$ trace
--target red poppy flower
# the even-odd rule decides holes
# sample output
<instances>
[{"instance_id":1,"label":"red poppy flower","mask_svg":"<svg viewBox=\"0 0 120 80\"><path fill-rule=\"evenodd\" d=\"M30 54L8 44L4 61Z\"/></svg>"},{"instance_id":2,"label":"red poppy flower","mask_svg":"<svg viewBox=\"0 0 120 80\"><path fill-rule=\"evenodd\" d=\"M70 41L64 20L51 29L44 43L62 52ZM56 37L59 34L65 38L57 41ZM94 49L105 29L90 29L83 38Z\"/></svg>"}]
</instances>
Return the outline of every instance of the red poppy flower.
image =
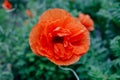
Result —
<instances>
[{"instance_id":1,"label":"red poppy flower","mask_svg":"<svg viewBox=\"0 0 120 80\"><path fill-rule=\"evenodd\" d=\"M31 48L34 53L38 55L47 57L48 59L57 65L69 65L74 63L78 61L82 55L86 53L88 51L90 43L90 38L88 30L75 18L74 18L66 11L62 9L54 8L56 9L51 9L44 12L41 16L38 22L33 28L30 34L29 39L29 43Z\"/></svg>"},{"instance_id":2,"label":"red poppy flower","mask_svg":"<svg viewBox=\"0 0 120 80\"><path fill-rule=\"evenodd\" d=\"M33 17L32 13L28 8L26 11L26 15L31 18Z\"/></svg>"},{"instance_id":3,"label":"red poppy flower","mask_svg":"<svg viewBox=\"0 0 120 80\"><path fill-rule=\"evenodd\" d=\"M4 0L3 4L2 5L3 8L7 10L11 10L12 9L12 5L11 4L8 0Z\"/></svg>"},{"instance_id":4,"label":"red poppy flower","mask_svg":"<svg viewBox=\"0 0 120 80\"><path fill-rule=\"evenodd\" d=\"M83 25L90 31L93 31L94 29L94 23L90 16L86 14L80 13L82 14L79 14L78 18Z\"/></svg>"}]
</instances>

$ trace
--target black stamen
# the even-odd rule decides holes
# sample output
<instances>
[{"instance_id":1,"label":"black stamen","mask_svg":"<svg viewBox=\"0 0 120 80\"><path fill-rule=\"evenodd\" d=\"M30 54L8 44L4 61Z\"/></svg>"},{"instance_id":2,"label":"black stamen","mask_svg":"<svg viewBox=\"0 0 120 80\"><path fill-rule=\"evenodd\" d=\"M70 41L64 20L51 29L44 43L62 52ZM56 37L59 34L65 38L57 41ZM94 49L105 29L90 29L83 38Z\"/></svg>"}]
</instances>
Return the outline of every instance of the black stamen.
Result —
<instances>
[{"instance_id":1,"label":"black stamen","mask_svg":"<svg viewBox=\"0 0 120 80\"><path fill-rule=\"evenodd\" d=\"M63 43L64 39L63 37L62 37L57 36L53 37L53 43Z\"/></svg>"}]
</instances>

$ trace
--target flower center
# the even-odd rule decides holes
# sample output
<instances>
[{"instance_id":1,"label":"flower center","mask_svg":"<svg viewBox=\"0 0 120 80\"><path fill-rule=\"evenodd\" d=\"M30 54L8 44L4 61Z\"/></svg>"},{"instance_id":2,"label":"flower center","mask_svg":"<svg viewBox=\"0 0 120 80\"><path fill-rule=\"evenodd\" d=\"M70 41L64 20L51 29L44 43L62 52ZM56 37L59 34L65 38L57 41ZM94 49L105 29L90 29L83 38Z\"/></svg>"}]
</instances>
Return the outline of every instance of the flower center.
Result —
<instances>
[{"instance_id":1,"label":"flower center","mask_svg":"<svg viewBox=\"0 0 120 80\"><path fill-rule=\"evenodd\" d=\"M53 37L53 43L63 43L64 39L63 37L62 37L57 36Z\"/></svg>"}]
</instances>

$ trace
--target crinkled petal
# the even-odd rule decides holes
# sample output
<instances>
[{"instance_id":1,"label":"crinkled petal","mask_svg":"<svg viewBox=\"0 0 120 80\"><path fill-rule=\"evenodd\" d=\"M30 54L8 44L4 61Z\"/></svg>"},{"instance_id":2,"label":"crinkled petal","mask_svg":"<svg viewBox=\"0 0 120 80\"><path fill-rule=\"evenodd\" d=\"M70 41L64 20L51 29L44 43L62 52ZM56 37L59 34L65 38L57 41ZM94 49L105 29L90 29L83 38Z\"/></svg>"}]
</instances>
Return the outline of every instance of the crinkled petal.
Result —
<instances>
[{"instance_id":1,"label":"crinkled petal","mask_svg":"<svg viewBox=\"0 0 120 80\"><path fill-rule=\"evenodd\" d=\"M50 9L44 12L41 16L39 20L39 23L45 25L43 26L48 26L52 25L51 29L52 28L57 27L58 24L59 26L65 22L63 21L67 21L65 20L70 17L70 14L66 11L62 9L54 8L56 9Z\"/></svg>"},{"instance_id":2,"label":"crinkled petal","mask_svg":"<svg viewBox=\"0 0 120 80\"><path fill-rule=\"evenodd\" d=\"M50 48L53 48L48 46L50 45L48 44L46 36L42 33L44 33L43 30L44 32L44 27L40 26L40 24L36 24L32 29L32 30L29 37L29 43L32 50L32 51L38 55L45 56L51 55L52 51Z\"/></svg>"},{"instance_id":3,"label":"crinkled petal","mask_svg":"<svg viewBox=\"0 0 120 80\"><path fill-rule=\"evenodd\" d=\"M79 19L82 24L90 31L93 31L94 29L94 23L90 16L86 14L86 15L82 13L80 14L79 15Z\"/></svg>"},{"instance_id":4,"label":"crinkled petal","mask_svg":"<svg viewBox=\"0 0 120 80\"><path fill-rule=\"evenodd\" d=\"M71 44L73 47L74 48L72 52L75 54L80 55L82 55L88 51L90 44L90 38L88 30L79 22L75 19L73 18L71 18L71 22L69 22L66 26L66 28L70 30L72 34L69 36L68 35L69 40L68 40Z\"/></svg>"},{"instance_id":5,"label":"crinkled petal","mask_svg":"<svg viewBox=\"0 0 120 80\"><path fill-rule=\"evenodd\" d=\"M59 60L61 59L56 60L55 58L49 58L49 60L55 64L59 65L66 66L76 63L80 58L80 56L73 55L70 59L66 60Z\"/></svg>"}]
</instances>

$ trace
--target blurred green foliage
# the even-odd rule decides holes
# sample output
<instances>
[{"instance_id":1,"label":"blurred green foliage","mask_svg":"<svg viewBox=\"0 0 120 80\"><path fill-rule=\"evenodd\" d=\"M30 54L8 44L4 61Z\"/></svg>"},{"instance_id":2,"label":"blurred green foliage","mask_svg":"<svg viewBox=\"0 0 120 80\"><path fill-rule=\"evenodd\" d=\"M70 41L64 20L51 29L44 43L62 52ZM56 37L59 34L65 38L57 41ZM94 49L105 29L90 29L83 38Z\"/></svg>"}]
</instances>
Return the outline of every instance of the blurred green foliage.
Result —
<instances>
[{"instance_id":1,"label":"blurred green foliage","mask_svg":"<svg viewBox=\"0 0 120 80\"><path fill-rule=\"evenodd\" d=\"M91 34L91 45L90 49L87 54L86 54L76 63L68 67L72 68L76 71L79 76L80 80L120 80L120 0L68 0L9 0L12 4L15 9L16 7L15 11L8 13L1 7L0 8L0 80L75 80L75 78L72 74L71 72L67 71L60 70L58 67L45 58L43 57L37 56L33 54L29 46L28 40L29 34L32 28L37 21L41 13L47 9L52 8L62 8L68 11L74 16L76 16L81 12L88 14L92 17L95 23L95 29ZM30 9L32 12L34 16L32 19L28 17L25 13L25 9ZM4 0L0 0L0 5L2 5L3 1Z\"/></svg>"}]
</instances>

